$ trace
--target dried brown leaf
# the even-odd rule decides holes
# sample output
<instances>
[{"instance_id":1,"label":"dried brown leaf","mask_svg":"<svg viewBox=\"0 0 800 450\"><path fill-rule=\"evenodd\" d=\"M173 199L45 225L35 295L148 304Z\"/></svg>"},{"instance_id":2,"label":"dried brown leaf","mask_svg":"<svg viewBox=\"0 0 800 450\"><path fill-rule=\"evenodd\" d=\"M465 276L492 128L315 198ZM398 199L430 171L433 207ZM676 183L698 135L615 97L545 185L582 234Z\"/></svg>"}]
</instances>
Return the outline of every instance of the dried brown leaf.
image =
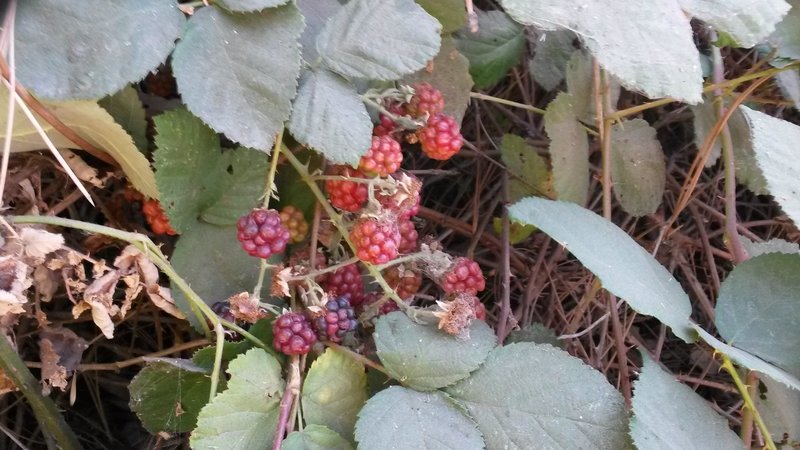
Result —
<instances>
[{"instance_id":1,"label":"dried brown leaf","mask_svg":"<svg viewBox=\"0 0 800 450\"><path fill-rule=\"evenodd\" d=\"M163 311L179 319L185 319L186 317L175 305L170 289L156 284L146 287L146 291L152 302Z\"/></svg>"},{"instance_id":2,"label":"dried brown leaf","mask_svg":"<svg viewBox=\"0 0 800 450\"><path fill-rule=\"evenodd\" d=\"M243 292L230 297L228 300L230 306L230 310L235 319L244 321L250 323L254 323L266 315L259 306L258 299L247 292Z\"/></svg>"},{"instance_id":3,"label":"dried brown leaf","mask_svg":"<svg viewBox=\"0 0 800 450\"><path fill-rule=\"evenodd\" d=\"M27 298L24 294L25 290L32 284L32 279L28 276L29 266L16 258L9 256L0 257L0 317L9 314L18 314L24 312L23 304L27 303Z\"/></svg>"},{"instance_id":4,"label":"dried brown leaf","mask_svg":"<svg viewBox=\"0 0 800 450\"><path fill-rule=\"evenodd\" d=\"M52 342L48 339L43 338L39 340L40 358L42 364L41 375L43 384L44 382L43 395L49 395L50 391L50 387L55 387L61 389L62 391L66 390L67 384L67 371L65 367L59 365L60 357L55 350Z\"/></svg>"},{"instance_id":5,"label":"dried brown leaf","mask_svg":"<svg viewBox=\"0 0 800 450\"><path fill-rule=\"evenodd\" d=\"M53 296L57 291L60 279L54 271L50 270L44 265L39 265L34 269L33 276L33 285L39 293L41 301L47 302L51 301Z\"/></svg>"},{"instance_id":6,"label":"dried brown leaf","mask_svg":"<svg viewBox=\"0 0 800 450\"><path fill-rule=\"evenodd\" d=\"M42 260L49 254L61 248L64 244L64 239L62 235L49 232L45 230L33 228L22 228L19 233L19 237L23 244L25 254L32 258Z\"/></svg>"}]
</instances>

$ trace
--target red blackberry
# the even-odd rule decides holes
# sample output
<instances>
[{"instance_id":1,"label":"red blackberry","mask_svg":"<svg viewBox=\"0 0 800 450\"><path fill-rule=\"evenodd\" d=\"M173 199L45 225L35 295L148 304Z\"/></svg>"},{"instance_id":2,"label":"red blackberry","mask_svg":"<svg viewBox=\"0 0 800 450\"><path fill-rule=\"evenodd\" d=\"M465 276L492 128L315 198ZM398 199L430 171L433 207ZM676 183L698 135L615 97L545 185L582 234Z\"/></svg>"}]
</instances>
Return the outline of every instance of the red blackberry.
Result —
<instances>
[{"instance_id":1,"label":"red blackberry","mask_svg":"<svg viewBox=\"0 0 800 450\"><path fill-rule=\"evenodd\" d=\"M290 238L290 231L282 224L280 215L276 210L252 209L249 214L240 218L237 223L237 237L245 251L252 256L267 259L273 255L284 251Z\"/></svg>"},{"instance_id":2,"label":"red blackberry","mask_svg":"<svg viewBox=\"0 0 800 450\"><path fill-rule=\"evenodd\" d=\"M455 259L452 266L443 274L440 283L442 288L445 293L466 293L474 295L485 289L485 280L478 264L469 258L460 257Z\"/></svg>"},{"instance_id":3,"label":"red blackberry","mask_svg":"<svg viewBox=\"0 0 800 450\"><path fill-rule=\"evenodd\" d=\"M400 264L391 267L383 271L383 276L388 285L395 291L400 298L406 301L410 301L419 290L422 282L422 278L420 273Z\"/></svg>"},{"instance_id":4,"label":"red blackberry","mask_svg":"<svg viewBox=\"0 0 800 450\"><path fill-rule=\"evenodd\" d=\"M400 242L398 246L398 253L402 254L413 253L418 249L418 232L416 231L414 223L408 218L401 218L397 220L397 225L400 235Z\"/></svg>"},{"instance_id":5,"label":"red blackberry","mask_svg":"<svg viewBox=\"0 0 800 450\"><path fill-rule=\"evenodd\" d=\"M487 311L485 306L477 297L473 297L473 308L475 315L478 320L486 321Z\"/></svg>"},{"instance_id":6,"label":"red blackberry","mask_svg":"<svg viewBox=\"0 0 800 450\"><path fill-rule=\"evenodd\" d=\"M363 216L357 219L352 228L350 234L350 238L355 247L357 257L363 261L375 264L383 264L388 262L397 256L401 238L397 223L389 218L379 218Z\"/></svg>"},{"instance_id":7,"label":"red blackberry","mask_svg":"<svg viewBox=\"0 0 800 450\"><path fill-rule=\"evenodd\" d=\"M176 235L177 233L171 226L168 219L161 206L159 201L152 199L148 199L143 202L142 207L142 211L148 223L155 234L159 234Z\"/></svg>"},{"instance_id":8,"label":"red blackberry","mask_svg":"<svg viewBox=\"0 0 800 450\"><path fill-rule=\"evenodd\" d=\"M331 342L337 343L341 342L345 334L354 330L358 323L353 309L347 297L341 297L327 301L324 309L323 314L315 318L312 323L317 333L319 340L327 340Z\"/></svg>"},{"instance_id":9,"label":"red blackberry","mask_svg":"<svg viewBox=\"0 0 800 450\"><path fill-rule=\"evenodd\" d=\"M300 355L308 353L313 345L317 342L317 337L308 320L304 315L293 312L287 312L278 317L273 326L273 347L278 351L287 355Z\"/></svg>"},{"instance_id":10,"label":"red blackberry","mask_svg":"<svg viewBox=\"0 0 800 450\"><path fill-rule=\"evenodd\" d=\"M332 297L349 296L350 304L354 306L359 306L364 300L364 287L362 278L357 264L351 264L340 268L329 274L324 282L321 282L322 288Z\"/></svg>"},{"instance_id":11,"label":"red blackberry","mask_svg":"<svg viewBox=\"0 0 800 450\"><path fill-rule=\"evenodd\" d=\"M344 211L355 212L359 211L366 202L368 198L368 186L363 183L346 180L325 180L325 187L332 205ZM334 168L334 175L340 175L345 177L362 178L367 178L362 172L345 166L338 166Z\"/></svg>"},{"instance_id":12,"label":"red blackberry","mask_svg":"<svg viewBox=\"0 0 800 450\"><path fill-rule=\"evenodd\" d=\"M400 143L391 136L386 135L384 136L373 136L371 146L365 155L361 157L359 165L359 170L371 176L379 176L384 177L397 171L403 159Z\"/></svg>"},{"instance_id":13,"label":"red blackberry","mask_svg":"<svg viewBox=\"0 0 800 450\"><path fill-rule=\"evenodd\" d=\"M381 114L379 119L379 123L373 128L373 136L390 136L396 132L397 126L393 120L389 117L383 114Z\"/></svg>"},{"instance_id":14,"label":"red blackberry","mask_svg":"<svg viewBox=\"0 0 800 450\"><path fill-rule=\"evenodd\" d=\"M457 153L461 148L463 144L463 139L460 131L460 127L452 117L441 113L437 113L430 118L425 126L419 130L418 135L423 151L429 158L436 160L447 160Z\"/></svg>"},{"instance_id":15,"label":"red blackberry","mask_svg":"<svg viewBox=\"0 0 800 450\"><path fill-rule=\"evenodd\" d=\"M441 92L428 83L420 83L413 86L415 92L406 107L407 112L413 117L417 117L431 116L442 111L444 107L444 100Z\"/></svg>"},{"instance_id":16,"label":"red blackberry","mask_svg":"<svg viewBox=\"0 0 800 450\"><path fill-rule=\"evenodd\" d=\"M280 212L281 223L289 230L291 243L298 243L303 241L307 236L309 229L309 225L301 211L292 205L287 205Z\"/></svg>"}]
</instances>

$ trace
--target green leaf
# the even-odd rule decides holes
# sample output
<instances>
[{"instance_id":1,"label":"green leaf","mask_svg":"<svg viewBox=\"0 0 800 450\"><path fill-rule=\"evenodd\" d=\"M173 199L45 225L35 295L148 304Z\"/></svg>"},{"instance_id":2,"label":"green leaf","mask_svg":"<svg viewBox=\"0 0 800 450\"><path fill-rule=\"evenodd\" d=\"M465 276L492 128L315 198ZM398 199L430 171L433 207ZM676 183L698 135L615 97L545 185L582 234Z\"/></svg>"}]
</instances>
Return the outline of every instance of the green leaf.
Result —
<instances>
[{"instance_id":1,"label":"green leaf","mask_svg":"<svg viewBox=\"0 0 800 450\"><path fill-rule=\"evenodd\" d=\"M132 139L120 125L116 123L110 114L96 103L88 101L71 101L56 103L43 102L44 106L77 134L96 147L106 152L118 162L131 184L147 197L158 198L155 176L148 161L137 148ZM20 152L45 149L46 146L33 126L17 105L15 115L11 148L12 152ZM78 148L75 144L55 130L48 122L36 115L38 121L55 146L59 148ZM0 104L8 105L8 90L3 87L0 91ZM7 123L7 108L0 108L0 123ZM3 127L0 137L5 137L5 127Z\"/></svg>"},{"instance_id":2,"label":"green leaf","mask_svg":"<svg viewBox=\"0 0 800 450\"><path fill-rule=\"evenodd\" d=\"M773 239L763 242L754 242L740 235L739 239L748 254L752 258L763 254L774 253L796 254L800 252L800 245L797 243L793 243L780 239Z\"/></svg>"},{"instance_id":3,"label":"green leaf","mask_svg":"<svg viewBox=\"0 0 800 450\"><path fill-rule=\"evenodd\" d=\"M192 430L195 426L198 414L208 401L211 384L211 378L207 372L200 368L192 368L190 364L175 364L165 361L154 361L147 364L131 381L129 385L131 410L135 412L145 428L152 434L161 432L180 433Z\"/></svg>"},{"instance_id":4,"label":"green leaf","mask_svg":"<svg viewBox=\"0 0 800 450\"><path fill-rule=\"evenodd\" d=\"M258 280L259 266L258 259L252 257L243 251L236 237L236 226L222 227L199 222L182 235L176 245L172 258L173 267L205 302L210 305L216 302L225 300L235 294L252 290ZM171 287L176 304L195 328L199 330L201 326L196 317L191 311L188 301L181 290L173 283ZM265 299L269 297L268 283L260 295ZM267 280L271 276L267 273Z\"/></svg>"},{"instance_id":5,"label":"green leaf","mask_svg":"<svg viewBox=\"0 0 800 450\"><path fill-rule=\"evenodd\" d=\"M527 198L509 207L509 214L518 220L538 227L564 246L602 281L604 288L627 301L630 306L639 313L655 317L670 327L675 335L687 342L692 342L696 339L689 320L691 307L688 296L671 274L619 227L588 210L574 204L535 198Z\"/></svg>"},{"instance_id":6,"label":"green leaf","mask_svg":"<svg viewBox=\"0 0 800 450\"><path fill-rule=\"evenodd\" d=\"M278 418L278 406L284 385L281 375L281 368L276 360L262 349L254 348L232 361L227 371L230 376L227 390L219 394L200 411L196 426L190 437L191 447L196 450L208 449L245 450L263 447L273 440Z\"/></svg>"},{"instance_id":7,"label":"green leaf","mask_svg":"<svg viewBox=\"0 0 800 450\"><path fill-rule=\"evenodd\" d=\"M312 424L307 426L301 431L296 431L289 434L282 444L281 448L285 450L353 450L352 445L346 440L333 431L326 427Z\"/></svg>"},{"instance_id":8,"label":"green leaf","mask_svg":"<svg viewBox=\"0 0 800 450\"><path fill-rule=\"evenodd\" d=\"M777 24L774 32L768 39L769 43L777 49L777 57L788 61L800 59L800 2L797 0L788 0L792 7L782 21Z\"/></svg>"},{"instance_id":9,"label":"green leaf","mask_svg":"<svg viewBox=\"0 0 800 450\"><path fill-rule=\"evenodd\" d=\"M441 34L449 34L458 30L465 25L467 14L464 1L460 0L415 0L418 4L424 8L426 12L438 20L443 28Z\"/></svg>"},{"instance_id":10,"label":"green leaf","mask_svg":"<svg viewBox=\"0 0 800 450\"><path fill-rule=\"evenodd\" d=\"M783 210L795 224L800 224L800 185L796 176L800 171L800 161L797 157L796 150L796 143L800 141L800 126L791 123L742 106L740 108L749 124L753 148L755 152L755 157L766 181L770 193Z\"/></svg>"},{"instance_id":11,"label":"green leaf","mask_svg":"<svg viewBox=\"0 0 800 450\"><path fill-rule=\"evenodd\" d=\"M196 12L189 21L185 36L177 46L172 59L174 72L183 101L191 111L214 129L246 147L270 152L275 135L280 131L291 110L291 100L295 96L300 66L300 49L296 42L303 29L303 18L295 6L290 4L250 14L227 14L215 8L204 8Z\"/></svg>"},{"instance_id":12,"label":"green leaf","mask_svg":"<svg viewBox=\"0 0 800 450\"><path fill-rule=\"evenodd\" d=\"M15 30L17 62L16 73L19 81L42 98L54 100L81 99L97 99L120 90L128 83L140 80L166 60L183 28L184 17L173 0L142 0L134 2L110 2L106 0L86 0L78 2L66 2L59 0L21 1L16 11Z\"/></svg>"},{"instance_id":13,"label":"green leaf","mask_svg":"<svg viewBox=\"0 0 800 450\"><path fill-rule=\"evenodd\" d=\"M349 2L334 16L329 20L317 39L317 50L323 62L333 70L347 77L387 80L393 80L420 69L439 52L441 24L412 0L354 0Z\"/></svg>"},{"instance_id":14,"label":"green leaf","mask_svg":"<svg viewBox=\"0 0 800 450\"><path fill-rule=\"evenodd\" d=\"M251 341L244 339L236 342L225 341L223 345L222 358L223 367L228 363L240 355L251 349L254 345ZM247 331L252 335L268 345L272 343L272 328L273 318L264 318L249 327ZM196 351L192 356L192 362L201 367L211 370L214 364L216 353L216 346L210 345ZM282 354L278 354L269 347L265 349L274 357L280 361L286 357Z\"/></svg>"},{"instance_id":15,"label":"green leaf","mask_svg":"<svg viewBox=\"0 0 800 450\"><path fill-rule=\"evenodd\" d=\"M444 37L438 54L434 59L429 71L428 67L403 78L402 83L411 85L420 82L427 82L441 91L445 104L443 112L454 117L457 123L461 123L465 112L470 101L470 94L473 84L469 71L469 61L456 49L454 40L449 37Z\"/></svg>"},{"instance_id":16,"label":"green leaf","mask_svg":"<svg viewBox=\"0 0 800 450\"><path fill-rule=\"evenodd\" d=\"M144 108L136 90L132 86L128 85L119 91L98 101L98 104L102 107L113 117L114 121L121 125L126 132L131 136L137 148L144 153L147 153L148 148L147 135L147 125Z\"/></svg>"},{"instance_id":17,"label":"green leaf","mask_svg":"<svg viewBox=\"0 0 800 450\"><path fill-rule=\"evenodd\" d=\"M367 400L367 392L366 387L367 379L365 370L363 365L329 348L323 355L316 359L309 370L305 380L302 392L302 402L304 418L307 424L324 425L347 439L352 439L358 412Z\"/></svg>"},{"instance_id":18,"label":"green leaf","mask_svg":"<svg viewBox=\"0 0 800 450\"><path fill-rule=\"evenodd\" d=\"M473 321L469 329L470 337L465 340L458 339L432 327L413 323L403 312L396 312L379 318L373 336L379 358L389 374L407 386L419 390L432 390L447 386L466 377L482 363L491 349L495 346L495 336L484 321Z\"/></svg>"},{"instance_id":19,"label":"green leaf","mask_svg":"<svg viewBox=\"0 0 800 450\"><path fill-rule=\"evenodd\" d=\"M303 58L309 64L314 62L319 57L316 46L316 41L317 37L329 19L337 13L342 7L338 0L295 0L297 6L300 10L305 20L306 25L300 38Z\"/></svg>"},{"instance_id":20,"label":"green leaf","mask_svg":"<svg viewBox=\"0 0 800 450\"><path fill-rule=\"evenodd\" d=\"M524 197L534 195L539 196L550 195L552 180L545 160L537 153L536 149L526 143L522 137L510 134L504 134L500 147L502 160L507 170L512 176L509 180L509 194L512 201L516 201Z\"/></svg>"},{"instance_id":21,"label":"green leaf","mask_svg":"<svg viewBox=\"0 0 800 450\"><path fill-rule=\"evenodd\" d=\"M548 105L544 117L545 129L550 139L549 149L552 168L553 188L558 199L575 203L582 206L586 203L588 198L590 177L589 154L589 146L586 132L577 118L573 102L573 98L570 94L562 92Z\"/></svg>"},{"instance_id":22,"label":"green leaf","mask_svg":"<svg viewBox=\"0 0 800 450\"><path fill-rule=\"evenodd\" d=\"M568 29L580 36L584 44L606 70L618 78L626 88L642 92L650 98L671 97L689 103L701 102L702 76L699 60L699 53L693 42L693 33L688 19L676 2L640 2L613 0L600 0L589 2L557 2L549 0L504 0L500 3L514 19L525 25L531 25L546 31L562 29Z\"/></svg>"},{"instance_id":23,"label":"green leaf","mask_svg":"<svg viewBox=\"0 0 800 450\"><path fill-rule=\"evenodd\" d=\"M218 135L186 109L182 108L166 112L154 118L156 133L154 162L162 207L169 219L171 226L179 232L186 232L195 224L200 214L212 205L221 196L223 188L222 179L225 174Z\"/></svg>"},{"instance_id":24,"label":"green leaf","mask_svg":"<svg viewBox=\"0 0 800 450\"><path fill-rule=\"evenodd\" d=\"M456 44L461 52L466 56L470 63L470 72L478 89L485 89L491 87L503 78L511 68L518 64L525 48L525 38L522 27L517 24L502 11L477 11L479 31L475 34L466 29L456 34Z\"/></svg>"},{"instance_id":25,"label":"green leaf","mask_svg":"<svg viewBox=\"0 0 800 450\"><path fill-rule=\"evenodd\" d=\"M728 34L743 48L750 48L761 42L774 31L775 26L790 9L790 5L783 0L776 0L760 1L756 7L750 0L677 0L684 10L696 18L702 20L715 28Z\"/></svg>"},{"instance_id":26,"label":"green leaf","mask_svg":"<svg viewBox=\"0 0 800 450\"><path fill-rule=\"evenodd\" d=\"M636 118L615 123L612 127L611 146L612 150L611 159L611 172L615 196L624 210L634 216L642 216L654 213L661 204L666 182L666 164L661 145L656 136L656 131L645 120Z\"/></svg>"},{"instance_id":27,"label":"green leaf","mask_svg":"<svg viewBox=\"0 0 800 450\"><path fill-rule=\"evenodd\" d=\"M784 98L794 103L795 109L800 110L800 70L789 70L775 74L775 80Z\"/></svg>"},{"instance_id":28,"label":"green leaf","mask_svg":"<svg viewBox=\"0 0 800 450\"><path fill-rule=\"evenodd\" d=\"M365 106L354 87L338 75L323 69L315 71L309 71L304 74L297 97L294 102L294 109L288 127L294 137L300 142L317 150L334 163L356 165L371 146L373 125Z\"/></svg>"},{"instance_id":29,"label":"green leaf","mask_svg":"<svg viewBox=\"0 0 800 450\"><path fill-rule=\"evenodd\" d=\"M755 397L756 408L767 426L774 441L781 442L786 438L787 445L778 447L786 450L790 450L792 446L797 447L800 442L800 392L791 390L767 377L760 380L766 391Z\"/></svg>"},{"instance_id":30,"label":"green leaf","mask_svg":"<svg viewBox=\"0 0 800 450\"><path fill-rule=\"evenodd\" d=\"M216 0L215 5L219 5L228 10L233 12L246 13L260 11L267 8L271 8L282 5L288 2L288 0Z\"/></svg>"},{"instance_id":31,"label":"green leaf","mask_svg":"<svg viewBox=\"0 0 800 450\"><path fill-rule=\"evenodd\" d=\"M764 374L772 379L796 390L800 390L800 379L778 367L771 364L743 350L726 344L707 332L697 325L693 323L693 327L701 339L717 351L726 355L738 364L748 369Z\"/></svg>"},{"instance_id":32,"label":"green leaf","mask_svg":"<svg viewBox=\"0 0 800 450\"><path fill-rule=\"evenodd\" d=\"M535 53L529 67L534 80L546 90L551 91L558 87L564 79L567 63L575 51L573 43L577 37L574 33L568 30L557 30L542 33L535 44Z\"/></svg>"},{"instance_id":33,"label":"green leaf","mask_svg":"<svg viewBox=\"0 0 800 450\"><path fill-rule=\"evenodd\" d=\"M735 267L721 285L715 311L715 323L720 334L727 342L790 371L800 370L800 306L800 254L769 253L751 258Z\"/></svg>"},{"instance_id":34,"label":"green leaf","mask_svg":"<svg viewBox=\"0 0 800 450\"><path fill-rule=\"evenodd\" d=\"M547 345L511 344L493 350L482 367L471 376L446 390L452 396L465 407L483 434L487 449L515 448L520 449L541 449L545 448L576 449L584 448L618 450L630 448L627 432L627 415L622 396L606 380L604 375L563 351Z\"/></svg>"},{"instance_id":35,"label":"green leaf","mask_svg":"<svg viewBox=\"0 0 800 450\"><path fill-rule=\"evenodd\" d=\"M631 435L638 448L651 450L700 448L715 449L744 449L743 442L730 429L726 420L713 410L707 402L690 388L678 382L668 373L663 370L643 351L643 365L638 379L634 385L635 389L632 404L634 416L631 420Z\"/></svg>"},{"instance_id":36,"label":"green leaf","mask_svg":"<svg viewBox=\"0 0 800 450\"><path fill-rule=\"evenodd\" d=\"M732 140L735 162L735 169L737 181L745 185L753 192L759 195L769 195L768 185L765 175L757 159L751 129L743 109L739 108L731 117L728 122Z\"/></svg>"},{"instance_id":37,"label":"green leaf","mask_svg":"<svg viewBox=\"0 0 800 450\"><path fill-rule=\"evenodd\" d=\"M356 430L356 437L360 448L371 449L417 450L422 449L444 449L460 450L483 449L484 445L480 433L473 422L453 405L451 400L441 392L424 393L401 387L393 386L380 392L371 398L360 412Z\"/></svg>"},{"instance_id":38,"label":"green leaf","mask_svg":"<svg viewBox=\"0 0 800 450\"><path fill-rule=\"evenodd\" d=\"M223 153L220 164L224 171L222 178L218 182L221 186L222 193L211 206L201 212L201 220L217 225L228 225L235 224L240 217L248 213L251 209L259 204L259 200L264 193L268 168L269 166L268 157L263 153L249 148L240 148L233 150L229 150Z\"/></svg>"},{"instance_id":39,"label":"green leaf","mask_svg":"<svg viewBox=\"0 0 800 450\"><path fill-rule=\"evenodd\" d=\"M594 123L596 120L596 106L594 102L595 95L594 90L592 60L591 56L582 50L575 50L567 62L565 76L568 93L572 96L572 102L575 113L578 119L588 123ZM609 89L610 103L616 106L621 92L621 88L618 82L613 76L609 76Z\"/></svg>"},{"instance_id":40,"label":"green leaf","mask_svg":"<svg viewBox=\"0 0 800 450\"><path fill-rule=\"evenodd\" d=\"M513 221L509 221L509 233L508 240L511 245L515 245L523 241L536 231L536 227L526 225ZM500 217L494 217L492 223L494 232L501 238L503 231L503 219Z\"/></svg>"},{"instance_id":41,"label":"green leaf","mask_svg":"<svg viewBox=\"0 0 800 450\"><path fill-rule=\"evenodd\" d=\"M540 323L533 323L524 327L524 328L512 331L506 340L506 345L514 343L520 343L527 342L537 344L548 344L557 348L565 349L565 341L558 339L558 338L553 330Z\"/></svg>"},{"instance_id":42,"label":"green leaf","mask_svg":"<svg viewBox=\"0 0 800 450\"><path fill-rule=\"evenodd\" d=\"M693 115L694 143L698 150L702 147L707 136L712 130L717 120L716 110L713 103L713 99L704 96L704 102L690 107ZM712 145L710 154L704 166L708 168L714 165L721 155L721 141L718 137ZM741 142L731 142L734 147L742 145ZM737 169L735 177L741 178ZM732 141L734 136L733 130L731 130Z\"/></svg>"}]
</instances>

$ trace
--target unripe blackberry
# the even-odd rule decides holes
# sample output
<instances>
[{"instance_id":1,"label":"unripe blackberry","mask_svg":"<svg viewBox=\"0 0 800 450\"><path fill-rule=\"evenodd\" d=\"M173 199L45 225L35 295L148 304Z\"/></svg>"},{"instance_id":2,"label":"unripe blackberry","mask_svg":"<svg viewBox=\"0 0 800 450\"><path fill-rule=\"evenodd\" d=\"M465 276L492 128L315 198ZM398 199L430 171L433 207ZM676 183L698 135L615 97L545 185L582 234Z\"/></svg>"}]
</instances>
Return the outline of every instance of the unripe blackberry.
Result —
<instances>
[{"instance_id":1,"label":"unripe blackberry","mask_svg":"<svg viewBox=\"0 0 800 450\"><path fill-rule=\"evenodd\" d=\"M479 265L474 261L468 258L460 257L455 259L452 266L441 276L440 284L444 292L449 294L464 293L475 295L479 292L485 290L485 280Z\"/></svg>"},{"instance_id":2,"label":"unripe blackberry","mask_svg":"<svg viewBox=\"0 0 800 450\"><path fill-rule=\"evenodd\" d=\"M350 233L350 238L355 248L357 257L363 261L373 264L383 264L388 262L397 256L401 238L397 223L390 218L378 218L366 216L362 216L354 223Z\"/></svg>"},{"instance_id":3,"label":"unripe blackberry","mask_svg":"<svg viewBox=\"0 0 800 450\"><path fill-rule=\"evenodd\" d=\"M407 112L413 117L418 117L431 116L442 111L444 107L444 100L441 92L428 83L420 83L413 86L415 92L406 107Z\"/></svg>"},{"instance_id":4,"label":"unripe blackberry","mask_svg":"<svg viewBox=\"0 0 800 450\"><path fill-rule=\"evenodd\" d=\"M282 224L280 215L276 210L253 209L249 214L241 217L237 223L237 237L245 251L252 256L267 259L284 251L290 238L290 231Z\"/></svg>"},{"instance_id":5,"label":"unripe blackberry","mask_svg":"<svg viewBox=\"0 0 800 450\"><path fill-rule=\"evenodd\" d=\"M315 318L312 323L317 333L319 340L325 340L336 343L341 342L344 335L354 330L358 324L353 307L347 297L338 297L327 302L321 315Z\"/></svg>"},{"instance_id":6,"label":"unripe blackberry","mask_svg":"<svg viewBox=\"0 0 800 450\"><path fill-rule=\"evenodd\" d=\"M348 296L351 306L358 306L363 302L365 293L363 281L358 267L355 263L340 268L329 274L326 280L320 283L327 294L333 297Z\"/></svg>"},{"instance_id":7,"label":"unripe blackberry","mask_svg":"<svg viewBox=\"0 0 800 450\"><path fill-rule=\"evenodd\" d=\"M177 233L171 226L168 219L161 206L159 201L152 199L148 199L143 202L142 207L142 211L148 223L155 234L159 234L176 235Z\"/></svg>"},{"instance_id":8,"label":"unripe blackberry","mask_svg":"<svg viewBox=\"0 0 800 450\"><path fill-rule=\"evenodd\" d=\"M453 118L442 113L438 113L429 118L425 126L419 130L417 134L424 153L430 158L436 160L445 160L449 159L459 151L463 144L463 139L460 131L460 127Z\"/></svg>"},{"instance_id":9,"label":"unripe blackberry","mask_svg":"<svg viewBox=\"0 0 800 450\"><path fill-rule=\"evenodd\" d=\"M391 136L385 135L383 136L373 136L371 146L365 155L361 157L359 165L359 170L368 175L384 177L397 171L403 159L400 143Z\"/></svg>"},{"instance_id":10,"label":"unripe blackberry","mask_svg":"<svg viewBox=\"0 0 800 450\"><path fill-rule=\"evenodd\" d=\"M292 205L287 205L281 210L280 214L281 222L290 231L290 242L294 244L304 241L306 239L309 229L309 225L301 211Z\"/></svg>"},{"instance_id":11,"label":"unripe blackberry","mask_svg":"<svg viewBox=\"0 0 800 450\"><path fill-rule=\"evenodd\" d=\"M364 183L349 181L345 179L341 180L325 180L325 187L331 204L335 207L345 211L354 212L359 211L366 202L368 198L368 186ZM338 175L346 177L361 178L366 178L366 175L359 171L345 166L338 166L333 169L333 175Z\"/></svg>"},{"instance_id":12,"label":"unripe blackberry","mask_svg":"<svg viewBox=\"0 0 800 450\"><path fill-rule=\"evenodd\" d=\"M412 253L418 250L418 233L413 222L408 218L400 218L397 222L398 229L400 233L400 243L398 247L398 253L403 254Z\"/></svg>"},{"instance_id":13,"label":"unripe blackberry","mask_svg":"<svg viewBox=\"0 0 800 450\"><path fill-rule=\"evenodd\" d=\"M278 317L273 326L273 347L278 351L287 355L298 355L307 354L311 348L317 341L317 337L308 320L304 315L293 312L287 312Z\"/></svg>"},{"instance_id":14,"label":"unripe blackberry","mask_svg":"<svg viewBox=\"0 0 800 450\"><path fill-rule=\"evenodd\" d=\"M422 281L422 277L420 273L401 264L391 267L383 271L382 275L387 283L397 294L400 298L406 301L413 300L414 295L419 291Z\"/></svg>"}]
</instances>

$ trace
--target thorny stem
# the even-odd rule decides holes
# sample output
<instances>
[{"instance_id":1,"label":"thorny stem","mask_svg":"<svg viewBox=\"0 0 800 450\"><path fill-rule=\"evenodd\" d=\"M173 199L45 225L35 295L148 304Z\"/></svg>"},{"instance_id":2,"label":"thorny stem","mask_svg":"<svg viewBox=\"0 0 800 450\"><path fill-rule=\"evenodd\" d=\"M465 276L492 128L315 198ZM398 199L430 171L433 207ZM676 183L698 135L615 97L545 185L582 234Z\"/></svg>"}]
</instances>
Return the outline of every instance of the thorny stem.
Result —
<instances>
[{"instance_id":1,"label":"thorny stem","mask_svg":"<svg viewBox=\"0 0 800 450\"><path fill-rule=\"evenodd\" d=\"M745 385L736 369L727 355L721 354L723 362L722 369L726 370L731 376L737 389L742 397L745 409L751 411L752 416L760 431L764 439L767 448L771 450L777 450L775 444L772 440L771 435L766 425L763 421L754 404L750 391L751 386ZM745 442L749 449L751 444Z\"/></svg>"},{"instance_id":2,"label":"thorny stem","mask_svg":"<svg viewBox=\"0 0 800 450\"><path fill-rule=\"evenodd\" d=\"M280 131L276 136L274 148L273 148L271 161L266 183L262 206L264 210L269 208L269 204L275 190L274 181L282 146L284 130L282 127ZM270 265L267 259L261 259L258 278L252 294L255 299L260 299L261 292L266 272Z\"/></svg>"},{"instance_id":3,"label":"thorny stem","mask_svg":"<svg viewBox=\"0 0 800 450\"><path fill-rule=\"evenodd\" d=\"M291 355L288 368L287 381L279 406L279 416L278 420L272 448L274 450L280 450L282 441L287 428L287 424L292 405L296 397L300 391L300 380L299 355Z\"/></svg>"}]
</instances>

